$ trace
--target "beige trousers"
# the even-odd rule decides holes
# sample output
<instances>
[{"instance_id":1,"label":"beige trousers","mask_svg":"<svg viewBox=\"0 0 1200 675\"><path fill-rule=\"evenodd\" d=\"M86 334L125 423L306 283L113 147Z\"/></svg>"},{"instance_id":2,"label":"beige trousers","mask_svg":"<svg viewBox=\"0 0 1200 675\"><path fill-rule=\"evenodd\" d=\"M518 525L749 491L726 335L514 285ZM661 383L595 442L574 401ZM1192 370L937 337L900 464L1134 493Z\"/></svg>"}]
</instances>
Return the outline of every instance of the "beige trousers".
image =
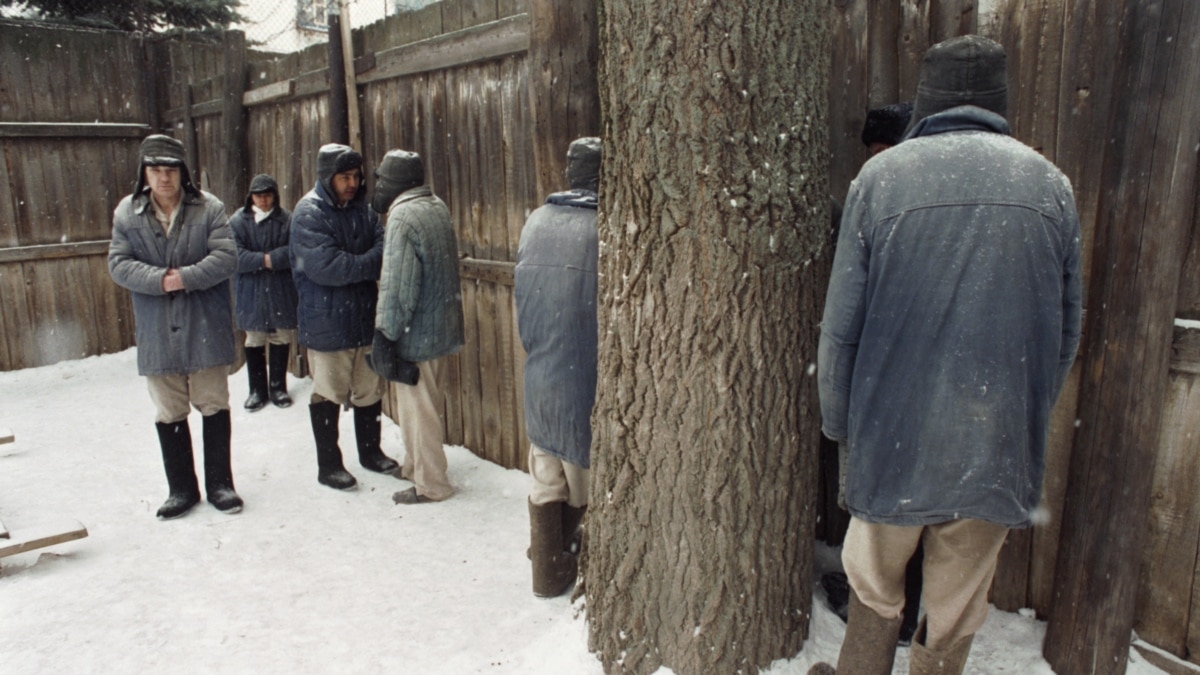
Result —
<instances>
[{"instance_id":1,"label":"beige trousers","mask_svg":"<svg viewBox=\"0 0 1200 675\"><path fill-rule=\"evenodd\" d=\"M356 407L370 406L381 400L386 384L367 364L365 358L371 351L368 347L332 352L322 352L310 349L308 353L313 381L313 389L310 403L331 401L343 406L348 403Z\"/></svg>"},{"instance_id":2,"label":"beige trousers","mask_svg":"<svg viewBox=\"0 0 1200 675\"><path fill-rule=\"evenodd\" d=\"M923 583L922 600L926 613L926 647L935 650L947 648L959 639L976 633L983 624L988 612L987 597L996 568L997 558L1009 528L982 520L963 519L927 526L907 527L875 524L852 517L843 547L842 562L850 584L861 602L885 619L894 619L900 616L905 602L905 569L920 540L924 545Z\"/></svg>"},{"instance_id":3,"label":"beige trousers","mask_svg":"<svg viewBox=\"0 0 1200 675\"><path fill-rule=\"evenodd\" d=\"M528 458L529 469L533 482L529 499L532 504L539 505L565 500L570 506L578 508L588 505L589 470L569 462L566 462L531 443Z\"/></svg>"},{"instance_id":4,"label":"beige trousers","mask_svg":"<svg viewBox=\"0 0 1200 675\"><path fill-rule=\"evenodd\" d=\"M270 333L255 331L246 331L244 346L248 348L264 347L268 344L273 345L290 345L296 331L287 329L281 329Z\"/></svg>"},{"instance_id":5,"label":"beige trousers","mask_svg":"<svg viewBox=\"0 0 1200 675\"><path fill-rule=\"evenodd\" d=\"M443 360L417 362L420 373L417 385L396 384L395 388L397 412L406 453L401 472L403 478L413 481L418 494L434 501L440 501L449 498L454 491L447 478L447 462L443 444L443 421L441 415L444 402L439 383L439 376L443 367Z\"/></svg>"},{"instance_id":6,"label":"beige trousers","mask_svg":"<svg viewBox=\"0 0 1200 675\"><path fill-rule=\"evenodd\" d=\"M154 375L146 377L150 396L157 409L156 422L170 424L182 421L188 417L191 404L205 417L230 408L228 388L229 365L222 365L184 375Z\"/></svg>"}]
</instances>

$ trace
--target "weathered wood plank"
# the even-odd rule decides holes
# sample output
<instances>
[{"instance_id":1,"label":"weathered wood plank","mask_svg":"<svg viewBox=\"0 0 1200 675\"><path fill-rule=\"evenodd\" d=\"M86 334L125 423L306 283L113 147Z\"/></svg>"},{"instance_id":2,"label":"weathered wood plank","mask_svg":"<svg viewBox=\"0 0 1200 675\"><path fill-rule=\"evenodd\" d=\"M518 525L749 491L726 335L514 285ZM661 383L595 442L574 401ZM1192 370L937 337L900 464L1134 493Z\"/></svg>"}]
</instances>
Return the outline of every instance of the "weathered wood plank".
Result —
<instances>
[{"instance_id":1,"label":"weathered wood plank","mask_svg":"<svg viewBox=\"0 0 1200 675\"><path fill-rule=\"evenodd\" d=\"M51 123L29 122L20 123L0 122L0 138L142 138L150 133L150 126L143 124L103 123Z\"/></svg>"},{"instance_id":2,"label":"weathered wood plank","mask_svg":"<svg viewBox=\"0 0 1200 675\"><path fill-rule=\"evenodd\" d=\"M832 197L840 203L844 200L850 184L867 156L860 140L868 104L867 97L869 87L867 83L868 49L867 1L863 0L838 0L833 3L830 18L831 63L829 104L830 188Z\"/></svg>"},{"instance_id":3,"label":"weathered wood plank","mask_svg":"<svg viewBox=\"0 0 1200 675\"><path fill-rule=\"evenodd\" d=\"M442 70L500 58L509 55L526 51L529 46L529 23L525 15L517 15L482 25L382 51L376 53L376 65L374 69L363 74L359 79L359 84L437 70Z\"/></svg>"},{"instance_id":4,"label":"weathered wood plank","mask_svg":"<svg viewBox=\"0 0 1200 675\"><path fill-rule=\"evenodd\" d=\"M0 539L0 558L6 557L41 548L87 537L88 533L86 527L77 521L69 520L8 531L8 536Z\"/></svg>"}]
</instances>

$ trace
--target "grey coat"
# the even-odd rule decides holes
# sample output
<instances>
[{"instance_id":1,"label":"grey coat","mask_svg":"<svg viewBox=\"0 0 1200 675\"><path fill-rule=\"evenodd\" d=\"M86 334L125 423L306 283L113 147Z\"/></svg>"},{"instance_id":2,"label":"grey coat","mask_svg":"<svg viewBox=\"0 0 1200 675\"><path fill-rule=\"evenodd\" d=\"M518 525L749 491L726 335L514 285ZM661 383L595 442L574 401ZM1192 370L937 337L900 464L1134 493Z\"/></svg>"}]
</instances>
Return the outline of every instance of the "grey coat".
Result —
<instances>
[{"instance_id":1,"label":"grey coat","mask_svg":"<svg viewBox=\"0 0 1200 675\"><path fill-rule=\"evenodd\" d=\"M1069 180L1034 150L1009 137L1005 119L982 109L965 105L923 119L903 143L869 160L851 186L846 202L821 329L818 360L818 380L824 432L835 440L849 440L846 503L852 515L869 522L912 526L972 517L1011 527L1028 526L1041 495L1047 432L1051 409L1074 359L1080 336L1080 229Z\"/></svg>"},{"instance_id":2,"label":"grey coat","mask_svg":"<svg viewBox=\"0 0 1200 675\"><path fill-rule=\"evenodd\" d=\"M456 352L464 343L464 324L456 237L447 206L425 185L401 193L389 207L384 245L384 252L375 327L389 339L397 343L399 357L412 362L428 361Z\"/></svg>"},{"instance_id":3,"label":"grey coat","mask_svg":"<svg viewBox=\"0 0 1200 675\"><path fill-rule=\"evenodd\" d=\"M126 196L115 209L108 261L111 276L117 284L131 291L136 327L138 368L141 375L186 374L234 362L234 344L229 281L236 269L236 248L226 219L224 204L205 191L198 196L186 192L179 207L182 211L166 235L156 218L147 193ZM162 279L169 268L179 268L186 290L169 294L162 290Z\"/></svg>"},{"instance_id":4,"label":"grey coat","mask_svg":"<svg viewBox=\"0 0 1200 675\"><path fill-rule=\"evenodd\" d=\"M597 278L598 254L597 213L593 196L590 207L579 201L577 205L557 204L553 194L550 202L537 209L527 219L520 237L515 274L515 296L520 337L527 355L524 376L526 434L537 447L561 459L584 468L590 468L591 416L597 381Z\"/></svg>"}]
</instances>

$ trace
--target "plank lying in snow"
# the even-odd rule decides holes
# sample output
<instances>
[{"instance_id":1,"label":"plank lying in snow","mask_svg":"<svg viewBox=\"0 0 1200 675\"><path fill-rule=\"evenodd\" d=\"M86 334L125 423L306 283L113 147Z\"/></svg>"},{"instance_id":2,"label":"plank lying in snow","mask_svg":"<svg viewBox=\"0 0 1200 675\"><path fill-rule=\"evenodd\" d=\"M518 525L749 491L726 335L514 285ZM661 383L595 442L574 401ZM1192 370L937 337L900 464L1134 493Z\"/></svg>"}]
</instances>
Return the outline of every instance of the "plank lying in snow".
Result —
<instances>
[{"instance_id":1,"label":"plank lying in snow","mask_svg":"<svg viewBox=\"0 0 1200 675\"><path fill-rule=\"evenodd\" d=\"M77 521L67 519L49 524L42 525L16 530L8 531L0 523L0 554L1 558L53 545L86 537L88 533L85 526Z\"/></svg>"},{"instance_id":2,"label":"plank lying in snow","mask_svg":"<svg viewBox=\"0 0 1200 675\"><path fill-rule=\"evenodd\" d=\"M15 439L13 432L9 429L0 426L0 444L12 443Z\"/></svg>"}]
</instances>

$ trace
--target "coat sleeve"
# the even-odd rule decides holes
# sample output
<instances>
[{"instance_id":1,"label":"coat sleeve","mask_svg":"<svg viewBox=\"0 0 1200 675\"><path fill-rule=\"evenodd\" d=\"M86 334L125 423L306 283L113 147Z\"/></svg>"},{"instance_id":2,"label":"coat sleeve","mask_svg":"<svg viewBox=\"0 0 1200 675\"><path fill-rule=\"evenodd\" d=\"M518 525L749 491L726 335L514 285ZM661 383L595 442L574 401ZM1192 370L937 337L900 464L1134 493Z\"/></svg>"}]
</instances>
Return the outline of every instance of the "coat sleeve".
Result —
<instances>
[{"instance_id":1,"label":"coat sleeve","mask_svg":"<svg viewBox=\"0 0 1200 675\"><path fill-rule=\"evenodd\" d=\"M208 229L207 246L207 254L196 263L179 268L185 291L191 291L208 289L231 278L237 271L237 249L224 210L224 206L217 202L205 204L204 220Z\"/></svg>"},{"instance_id":2,"label":"coat sleeve","mask_svg":"<svg viewBox=\"0 0 1200 675\"><path fill-rule=\"evenodd\" d=\"M162 280L167 271L166 267L149 263L140 259L134 239L130 231L134 226L130 224L131 212L123 201L114 214L114 227L108 255L109 274L118 285L133 292L148 295L165 295L162 285Z\"/></svg>"},{"instance_id":3,"label":"coat sleeve","mask_svg":"<svg viewBox=\"0 0 1200 675\"><path fill-rule=\"evenodd\" d=\"M280 208L280 215L283 231L285 235L283 244L273 249L269 252L273 271L279 272L291 269L291 262L289 252L289 238L291 222L291 214L287 211Z\"/></svg>"},{"instance_id":4,"label":"coat sleeve","mask_svg":"<svg viewBox=\"0 0 1200 675\"><path fill-rule=\"evenodd\" d=\"M399 342L410 325L421 294L423 270L415 239L415 230L405 217L406 209L394 208L389 216L385 239L384 257L389 267L382 275L376 317L376 328L391 340Z\"/></svg>"},{"instance_id":5,"label":"coat sleeve","mask_svg":"<svg viewBox=\"0 0 1200 675\"><path fill-rule=\"evenodd\" d=\"M229 221L237 249L237 272L243 274L257 272L264 268L263 252L255 250L249 221L240 208Z\"/></svg>"},{"instance_id":6,"label":"coat sleeve","mask_svg":"<svg viewBox=\"0 0 1200 675\"><path fill-rule=\"evenodd\" d=\"M375 240L372 247L362 254L354 254L340 246L333 233L333 225L328 218L318 217L309 211L293 216L291 251L293 255L292 266L301 266L305 275L316 284L331 287L338 287L366 281L373 281L379 278L382 254L382 231L379 227L377 217L371 219L370 224L375 232Z\"/></svg>"},{"instance_id":7,"label":"coat sleeve","mask_svg":"<svg viewBox=\"0 0 1200 675\"><path fill-rule=\"evenodd\" d=\"M1064 202L1064 231L1067 239L1065 249L1066 253L1063 263L1063 322L1059 361L1052 401L1056 401L1074 362L1081 338L1082 302L1081 277L1081 229L1070 186L1067 184Z\"/></svg>"},{"instance_id":8,"label":"coat sleeve","mask_svg":"<svg viewBox=\"0 0 1200 675\"><path fill-rule=\"evenodd\" d=\"M851 381L865 314L865 295L868 275L869 249L864 233L870 222L869 208L857 185L853 183L845 204L821 326L818 348L818 387L822 418L822 429L826 436L840 442L847 441Z\"/></svg>"}]
</instances>

